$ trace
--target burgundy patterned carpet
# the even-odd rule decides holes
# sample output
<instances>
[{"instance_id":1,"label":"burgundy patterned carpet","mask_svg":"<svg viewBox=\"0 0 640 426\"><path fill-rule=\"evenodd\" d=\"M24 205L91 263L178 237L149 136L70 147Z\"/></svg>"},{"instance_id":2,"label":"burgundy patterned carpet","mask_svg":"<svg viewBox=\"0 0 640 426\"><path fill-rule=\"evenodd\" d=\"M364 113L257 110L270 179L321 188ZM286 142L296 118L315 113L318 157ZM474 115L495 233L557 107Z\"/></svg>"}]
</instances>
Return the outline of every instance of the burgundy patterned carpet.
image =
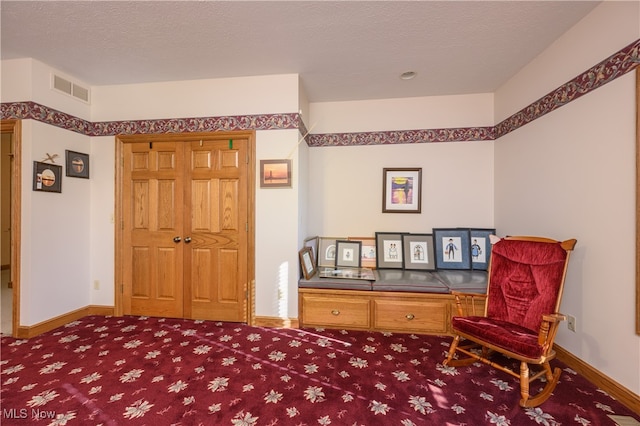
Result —
<instances>
[{"instance_id":1,"label":"burgundy patterned carpet","mask_svg":"<svg viewBox=\"0 0 640 426\"><path fill-rule=\"evenodd\" d=\"M640 416L632 412L559 362L554 363L564 369L553 397L537 409L523 409L518 406L519 392L514 378L481 364L459 369L441 367L441 362L451 339L447 337L331 330L258 328L239 324L139 317L96 317L86 318L29 340L1 337L0 365L2 425L300 425L616 425L607 415L628 415L640 421Z\"/></svg>"}]
</instances>

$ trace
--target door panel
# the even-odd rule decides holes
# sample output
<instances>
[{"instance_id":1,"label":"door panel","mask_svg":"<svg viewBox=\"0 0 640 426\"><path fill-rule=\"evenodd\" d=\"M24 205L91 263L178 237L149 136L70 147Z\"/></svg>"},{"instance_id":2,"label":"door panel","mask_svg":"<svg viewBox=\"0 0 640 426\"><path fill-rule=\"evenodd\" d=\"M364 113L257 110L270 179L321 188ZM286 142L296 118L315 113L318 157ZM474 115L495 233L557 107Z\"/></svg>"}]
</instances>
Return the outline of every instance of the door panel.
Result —
<instances>
[{"instance_id":1,"label":"door panel","mask_svg":"<svg viewBox=\"0 0 640 426\"><path fill-rule=\"evenodd\" d=\"M191 143L190 163L187 175L191 182L190 201L186 203L191 206L191 214L185 218L185 227L192 240L185 254L185 267L190 273L189 306L191 318L247 322L247 259L248 241L246 228L248 221L247 210L247 163L240 160L247 158L248 140L235 140L231 143L227 140L211 140Z\"/></svg>"},{"instance_id":2,"label":"door panel","mask_svg":"<svg viewBox=\"0 0 640 426\"><path fill-rule=\"evenodd\" d=\"M177 317L182 317L184 304L182 279L183 271L183 245L179 242L175 242L174 238L182 235L183 223L183 179L181 159L183 155L183 144L172 142L158 142L151 144L145 142L125 144L123 178L125 187L123 203L124 248L124 314Z\"/></svg>"}]
</instances>

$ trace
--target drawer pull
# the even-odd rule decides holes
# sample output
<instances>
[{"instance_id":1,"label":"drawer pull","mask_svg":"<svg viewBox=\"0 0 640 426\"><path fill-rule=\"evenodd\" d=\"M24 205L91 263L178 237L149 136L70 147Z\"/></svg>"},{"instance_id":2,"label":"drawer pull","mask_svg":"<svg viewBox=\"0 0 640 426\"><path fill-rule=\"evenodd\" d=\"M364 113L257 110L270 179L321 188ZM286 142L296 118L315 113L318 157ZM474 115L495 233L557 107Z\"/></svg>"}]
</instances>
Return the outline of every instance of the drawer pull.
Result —
<instances>
[{"instance_id":1,"label":"drawer pull","mask_svg":"<svg viewBox=\"0 0 640 426\"><path fill-rule=\"evenodd\" d=\"M407 320L413 320L415 317L415 315L413 314L407 314L406 317Z\"/></svg>"},{"instance_id":2,"label":"drawer pull","mask_svg":"<svg viewBox=\"0 0 640 426\"><path fill-rule=\"evenodd\" d=\"M331 311L332 315L337 316L341 313L340 312L339 310L333 310Z\"/></svg>"}]
</instances>

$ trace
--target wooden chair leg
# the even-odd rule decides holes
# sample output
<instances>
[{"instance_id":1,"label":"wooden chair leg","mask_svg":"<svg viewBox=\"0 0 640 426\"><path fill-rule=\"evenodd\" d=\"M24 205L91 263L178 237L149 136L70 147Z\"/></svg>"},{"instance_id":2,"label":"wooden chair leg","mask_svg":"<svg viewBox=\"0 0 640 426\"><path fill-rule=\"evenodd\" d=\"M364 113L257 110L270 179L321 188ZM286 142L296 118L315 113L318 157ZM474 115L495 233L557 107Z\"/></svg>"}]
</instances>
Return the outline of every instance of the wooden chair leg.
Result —
<instances>
[{"instance_id":1,"label":"wooden chair leg","mask_svg":"<svg viewBox=\"0 0 640 426\"><path fill-rule=\"evenodd\" d=\"M531 398L529 396L529 388L528 367L524 361L521 365L521 392L522 398L519 406L529 408L536 407L542 404L550 397L558 382L561 374L561 369L557 368L552 371L549 361L542 364L547 382L544 388L538 394ZM524 383L522 370L524 364L527 370L527 374L526 386Z\"/></svg>"},{"instance_id":2,"label":"wooden chair leg","mask_svg":"<svg viewBox=\"0 0 640 426\"><path fill-rule=\"evenodd\" d=\"M522 361L520 368L520 386L521 398L520 405L524 407L529 398L529 368L526 362Z\"/></svg>"},{"instance_id":3,"label":"wooden chair leg","mask_svg":"<svg viewBox=\"0 0 640 426\"><path fill-rule=\"evenodd\" d=\"M442 364L446 366L457 367L467 366L472 364L477 361L477 359L467 355L465 358L453 359L456 351L460 348L465 352L469 349L460 345L461 339L460 335L456 335L451 345L447 358Z\"/></svg>"},{"instance_id":4,"label":"wooden chair leg","mask_svg":"<svg viewBox=\"0 0 640 426\"><path fill-rule=\"evenodd\" d=\"M456 349L460 341L460 336L456 335L451 343L447 358L446 359L443 363L444 366L450 365L450 363L453 359L453 357L456 351Z\"/></svg>"}]
</instances>

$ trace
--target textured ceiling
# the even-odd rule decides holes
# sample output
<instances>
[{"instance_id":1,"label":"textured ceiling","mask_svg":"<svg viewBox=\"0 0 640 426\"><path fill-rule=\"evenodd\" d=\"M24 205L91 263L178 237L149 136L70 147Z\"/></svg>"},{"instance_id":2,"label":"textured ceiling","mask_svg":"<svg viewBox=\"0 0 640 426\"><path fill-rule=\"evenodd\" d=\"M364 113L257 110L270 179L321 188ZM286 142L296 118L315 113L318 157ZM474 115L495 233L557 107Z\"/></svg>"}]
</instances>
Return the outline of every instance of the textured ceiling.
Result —
<instances>
[{"instance_id":1,"label":"textured ceiling","mask_svg":"<svg viewBox=\"0 0 640 426\"><path fill-rule=\"evenodd\" d=\"M89 85L102 85L294 73L299 74L310 102L461 94L493 92L595 7L600 1L223 1L1 1L0 5L0 51L2 60L30 57L41 61ZM398 75L410 69L418 74L412 81L402 81Z\"/></svg>"}]
</instances>

